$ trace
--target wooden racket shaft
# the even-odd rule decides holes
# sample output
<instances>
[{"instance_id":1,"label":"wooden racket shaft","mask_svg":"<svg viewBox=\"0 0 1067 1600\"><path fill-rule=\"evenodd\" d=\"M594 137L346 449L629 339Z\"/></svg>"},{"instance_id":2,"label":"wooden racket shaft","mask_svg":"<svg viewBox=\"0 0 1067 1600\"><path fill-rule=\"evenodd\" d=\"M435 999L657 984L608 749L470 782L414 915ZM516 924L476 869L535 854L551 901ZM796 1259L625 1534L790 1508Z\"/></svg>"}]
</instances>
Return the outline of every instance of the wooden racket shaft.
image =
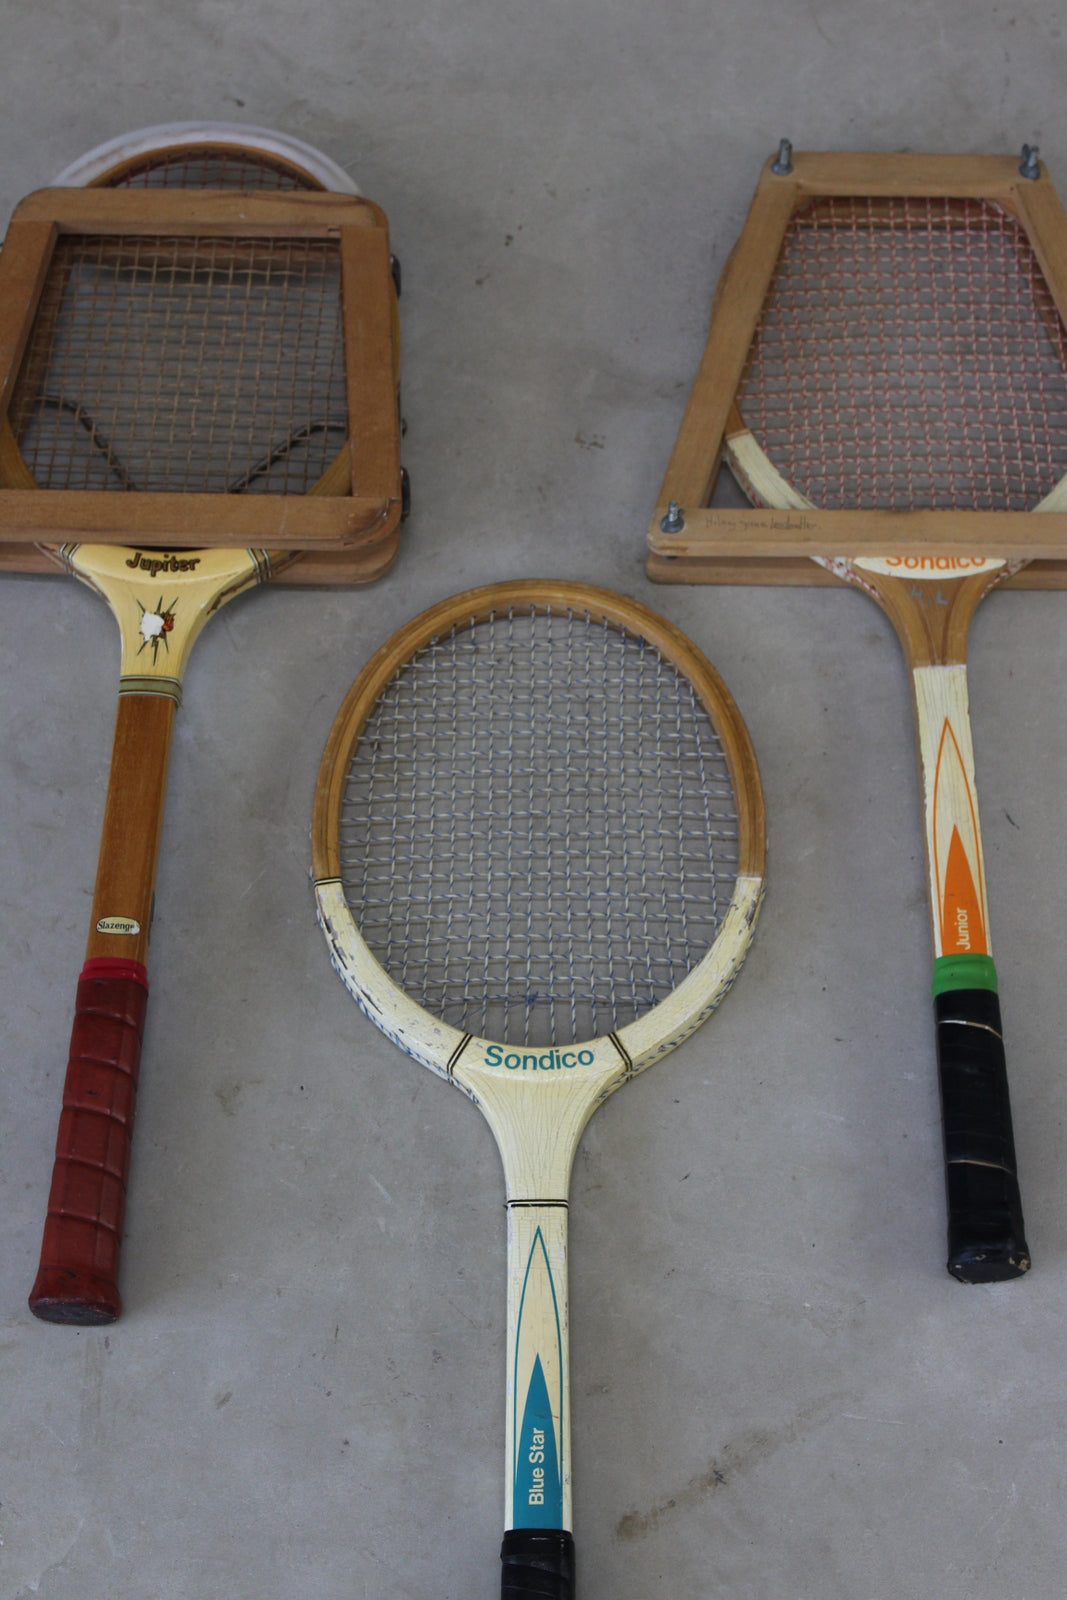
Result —
<instances>
[{"instance_id":1,"label":"wooden racket shaft","mask_svg":"<svg viewBox=\"0 0 1067 1600\"><path fill-rule=\"evenodd\" d=\"M503 1164L508 1217L505 1484L502 1596L572 1600L574 1588L567 1250L568 1189L575 1150L590 1115L608 1095L683 1040L709 1016L729 987L748 946L763 890L764 813L754 755L736 708L713 668L676 629L633 601L579 585L526 582L470 591L425 612L379 651L353 686L334 723L320 770L312 830L317 910L336 969L366 1014L398 1046L470 1095L493 1129Z\"/></svg>"},{"instance_id":2,"label":"wooden racket shaft","mask_svg":"<svg viewBox=\"0 0 1067 1600\"><path fill-rule=\"evenodd\" d=\"M1067 218L1042 168L1003 157L802 156L769 164L718 292L705 354L661 493L665 506L650 532L651 576L740 581L765 558L768 579L798 557L814 558L820 577L861 587L892 619L909 667L920 753L934 966L933 990L946 1161L949 1271L966 1283L1015 1278L1028 1268L981 842L966 683L966 638L974 608L995 584L1017 578L1031 560L1060 567L1067 540L1067 276ZM756 510L717 509L712 498L719 462L726 462Z\"/></svg>"}]
</instances>

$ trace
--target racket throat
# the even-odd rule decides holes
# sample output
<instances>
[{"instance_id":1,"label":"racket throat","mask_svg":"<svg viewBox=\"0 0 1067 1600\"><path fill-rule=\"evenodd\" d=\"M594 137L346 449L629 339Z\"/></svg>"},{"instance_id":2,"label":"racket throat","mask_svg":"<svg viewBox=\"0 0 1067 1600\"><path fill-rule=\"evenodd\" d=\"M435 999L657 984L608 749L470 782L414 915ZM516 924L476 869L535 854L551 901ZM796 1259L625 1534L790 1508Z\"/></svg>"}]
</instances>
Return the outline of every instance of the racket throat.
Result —
<instances>
[{"instance_id":1,"label":"racket throat","mask_svg":"<svg viewBox=\"0 0 1067 1600\"><path fill-rule=\"evenodd\" d=\"M120 693L167 694L180 702L182 679L191 649L210 616L235 595L271 576L271 561L266 551L246 549L187 549L149 552L120 545L66 544L55 554L62 564L107 601L119 627L122 648Z\"/></svg>"},{"instance_id":2,"label":"racket throat","mask_svg":"<svg viewBox=\"0 0 1067 1600\"><path fill-rule=\"evenodd\" d=\"M923 800L925 853L934 956L991 955L985 872L979 823L966 668L966 643L970 621L981 598L1004 576L1008 564L995 558L929 557L912 556L820 562L837 576L864 589L889 617L900 640L911 678ZM976 569L967 576L958 575L959 568Z\"/></svg>"}]
</instances>

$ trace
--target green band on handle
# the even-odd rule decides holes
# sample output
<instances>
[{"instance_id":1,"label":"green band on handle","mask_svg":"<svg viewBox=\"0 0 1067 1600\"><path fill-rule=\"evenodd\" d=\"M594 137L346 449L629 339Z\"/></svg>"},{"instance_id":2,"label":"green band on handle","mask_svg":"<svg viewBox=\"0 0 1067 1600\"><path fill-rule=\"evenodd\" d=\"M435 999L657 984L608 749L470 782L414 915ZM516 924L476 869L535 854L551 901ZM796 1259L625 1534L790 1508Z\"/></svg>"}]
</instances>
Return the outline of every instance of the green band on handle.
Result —
<instances>
[{"instance_id":1,"label":"green band on handle","mask_svg":"<svg viewBox=\"0 0 1067 1600\"><path fill-rule=\"evenodd\" d=\"M935 958L932 985L933 997L956 990L985 989L996 993L998 989L996 970L992 957L987 955L967 954L957 954Z\"/></svg>"}]
</instances>

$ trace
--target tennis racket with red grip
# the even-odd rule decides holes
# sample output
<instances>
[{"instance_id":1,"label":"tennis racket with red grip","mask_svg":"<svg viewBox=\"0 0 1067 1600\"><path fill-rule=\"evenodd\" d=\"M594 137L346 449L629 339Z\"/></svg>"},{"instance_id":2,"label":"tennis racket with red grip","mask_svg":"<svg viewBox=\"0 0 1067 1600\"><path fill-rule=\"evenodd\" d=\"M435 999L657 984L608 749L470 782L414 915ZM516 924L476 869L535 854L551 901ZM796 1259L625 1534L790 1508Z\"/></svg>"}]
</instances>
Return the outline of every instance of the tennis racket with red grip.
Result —
<instances>
[{"instance_id":1,"label":"tennis racket with red grip","mask_svg":"<svg viewBox=\"0 0 1067 1600\"><path fill-rule=\"evenodd\" d=\"M261 490L317 494L343 492L347 452L337 447L344 434L343 355L327 304L325 259L306 249L157 238L104 243L94 252L77 241L52 267L19 387L27 398L0 438L7 484L31 486L50 481L136 490L160 485L241 493ZM39 1269L28 1304L43 1320L79 1324L109 1323L122 1311L118 1279L136 1094L148 992L146 962L172 730L188 653L204 622L231 597L276 573L289 560L260 550L149 550L87 545L64 545L58 559L108 600L123 634L123 658L112 762L85 965L80 976ZM259 129L179 123L124 136L82 157L57 178L57 185L126 189L319 190L359 194L347 174L305 144ZM207 357L193 404L174 410L180 455L137 414L136 397L109 392L117 371L126 383L130 348L139 343L178 375L188 358L184 328L233 349L234 316L247 320L241 342L282 353L287 346L318 371L302 415L257 425L258 374L244 356ZM214 408L229 416L235 441L208 439L199 417ZM54 476L65 453L67 477ZM242 428L254 446L238 441Z\"/></svg>"}]
</instances>

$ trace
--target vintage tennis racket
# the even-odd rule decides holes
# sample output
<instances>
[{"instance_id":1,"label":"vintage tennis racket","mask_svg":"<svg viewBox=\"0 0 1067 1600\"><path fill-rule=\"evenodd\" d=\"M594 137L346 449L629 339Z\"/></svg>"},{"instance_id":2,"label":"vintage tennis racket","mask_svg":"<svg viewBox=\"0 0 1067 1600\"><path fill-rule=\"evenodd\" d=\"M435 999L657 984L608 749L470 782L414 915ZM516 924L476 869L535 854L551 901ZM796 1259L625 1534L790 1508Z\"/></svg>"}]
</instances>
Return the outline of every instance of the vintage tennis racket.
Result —
<instances>
[{"instance_id":1,"label":"vintage tennis racket","mask_svg":"<svg viewBox=\"0 0 1067 1600\"><path fill-rule=\"evenodd\" d=\"M584 1126L601 1100L686 1038L718 1006L748 948L763 888L764 816L756 761L739 713L715 670L675 628L632 600L580 585L519 582L470 591L436 606L403 628L374 656L351 688L330 733L319 776L312 829L317 910L338 972L368 1017L405 1051L467 1092L491 1125L503 1160L508 1212L506 1515L502 1554L504 1599L533 1594L568 1600L574 1593L567 1334L567 1197L572 1160Z\"/></svg>"},{"instance_id":2,"label":"vintage tennis racket","mask_svg":"<svg viewBox=\"0 0 1067 1600\"><path fill-rule=\"evenodd\" d=\"M867 193L856 171L824 192L782 198L790 207L723 439L723 456L754 505L794 513L805 534L855 509L884 530L887 548L853 556L815 556L824 570L871 595L889 616L903 645L912 684L920 756L934 961L933 985L948 1188L948 1268L963 1282L987 1282L1019 1276L1028 1268L979 822L966 678L966 638L975 608L990 589L1025 565L1016 552L1026 524L1010 542L1004 514L1067 510L1067 333L1022 216L1027 213L1000 171L971 194L956 176L955 193L939 193L937 162L904 158L898 171ZM900 544L904 513L926 516L925 535ZM1052 212L1040 191L1028 203ZM959 545L977 522L975 546ZM955 541L939 551L938 532Z\"/></svg>"},{"instance_id":3,"label":"vintage tennis racket","mask_svg":"<svg viewBox=\"0 0 1067 1600\"><path fill-rule=\"evenodd\" d=\"M344 494L350 483L345 347L339 310L340 262L327 239L260 236L253 227L246 237L128 234L65 238L52 257L0 445L4 484L17 488L159 490L221 495L314 496ZM228 599L283 569L291 554L257 549L161 548L67 543L56 553L68 569L106 597L121 629L122 657L117 722L85 965L80 978L41 1261L29 1306L45 1321L105 1323L119 1314L118 1272L136 1088L147 998L146 960L172 728L188 654L205 621ZM255 129L253 142L238 143L234 130L176 125L120 140L86 157L62 175L68 183L127 188L313 190L335 181L350 195L356 186L309 147Z\"/></svg>"}]
</instances>

